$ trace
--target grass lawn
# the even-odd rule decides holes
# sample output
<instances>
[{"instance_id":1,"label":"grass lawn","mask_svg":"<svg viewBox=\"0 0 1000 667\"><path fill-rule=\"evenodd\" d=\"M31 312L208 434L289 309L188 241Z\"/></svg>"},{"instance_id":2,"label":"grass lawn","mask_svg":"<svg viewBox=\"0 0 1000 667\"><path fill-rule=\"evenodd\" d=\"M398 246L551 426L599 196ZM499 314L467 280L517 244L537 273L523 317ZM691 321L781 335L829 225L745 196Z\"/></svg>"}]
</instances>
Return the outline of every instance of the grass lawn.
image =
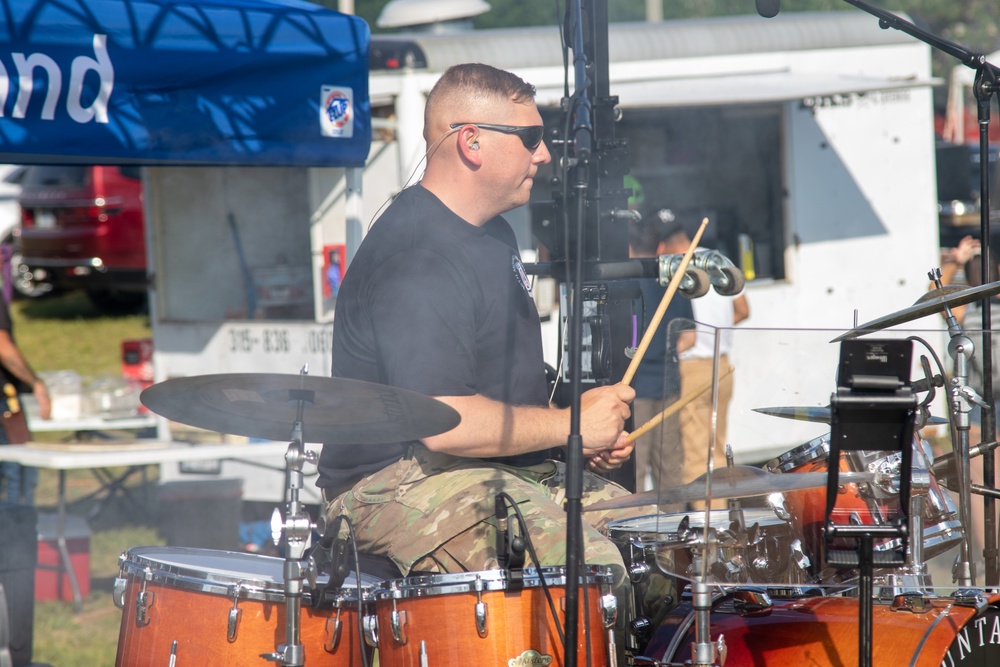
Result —
<instances>
[{"instance_id":1,"label":"grass lawn","mask_svg":"<svg viewBox=\"0 0 1000 667\"><path fill-rule=\"evenodd\" d=\"M110 510L91 525L90 556L91 594L85 599L82 613L75 613L72 603L53 601L35 602L33 659L59 667L109 666L114 664L121 613L112 602L111 585L118 572L117 558L123 550L136 546L163 543L153 527L119 522ZM11 306L15 337L26 357L36 371L74 370L86 379L104 376L122 377L121 344L123 340L150 337L149 317L142 315L110 316L96 312L83 294L71 293L32 301L17 300ZM40 512L55 512L58 472L42 469L36 501ZM98 482L88 470L70 471L67 476L67 496L72 503L98 488ZM44 432L38 439L58 441L68 434ZM74 513L86 512L87 506L78 503L70 507Z\"/></svg>"}]
</instances>

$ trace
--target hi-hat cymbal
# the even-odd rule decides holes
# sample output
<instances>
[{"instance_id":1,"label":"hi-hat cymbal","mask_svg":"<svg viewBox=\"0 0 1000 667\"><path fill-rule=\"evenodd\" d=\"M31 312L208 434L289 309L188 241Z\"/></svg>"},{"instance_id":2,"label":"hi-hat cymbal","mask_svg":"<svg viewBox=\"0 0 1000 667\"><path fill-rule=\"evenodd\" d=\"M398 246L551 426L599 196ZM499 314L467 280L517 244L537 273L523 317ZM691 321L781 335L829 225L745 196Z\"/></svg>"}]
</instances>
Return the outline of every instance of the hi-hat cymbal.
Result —
<instances>
[{"instance_id":1,"label":"hi-hat cymbal","mask_svg":"<svg viewBox=\"0 0 1000 667\"><path fill-rule=\"evenodd\" d=\"M759 468L738 465L731 468L723 468L713 472L712 487L712 499L740 498L765 495L772 493L826 487L828 474L824 472L796 473L771 473ZM706 473L688 484L678 487L644 492L597 502L583 508L583 511L597 511L637 507L648 505L696 502L706 500ZM867 482L873 480L876 475L869 473L838 471L839 484Z\"/></svg>"},{"instance_id":2,"label":"hi-hat cymbal","mask_svg":"<svg viewBox=\"0 0 1000 667\"><path fill-rule=\"evenodd\" d=\"M866 334L944 311L945 307L952 308L986 298L1000 293L1000 281L956 290L956 286L946 286L940 289L931 291L922 296L913 306L861 325L833 339L833 342L856 338Z\"/></svg>"},{"instance_id":3,"label":"hi-hat cymbal","mask_svg":"<svg viewBox=\"0 0 1000 667\"><path fill-rule=\"evenodd\" d=\"M780 406L778 407L754 408L753 411L772 416L801 421L831 424L832 412L829 406L822 407L818 406ZM925 424L945 424L949 421L943 418L930 416Z\"/></svg>"},{"instance_id":4,"label":"hi-hat cymbal","mask_svg":"<svg viewBox=\"0 0 1000 667\"><path fill-rule=\"evenodd\" d=\"M217 432L278 441L291 440L301 398L303 442L360 445L402 442L447 432L459 424L460 416L451 406L421 394L388 386L354 380L306 375L248 373L205 375L171 379L146 388L140 395L141 402L154 413L184 424Z\"/></svg>"}]
</instances>

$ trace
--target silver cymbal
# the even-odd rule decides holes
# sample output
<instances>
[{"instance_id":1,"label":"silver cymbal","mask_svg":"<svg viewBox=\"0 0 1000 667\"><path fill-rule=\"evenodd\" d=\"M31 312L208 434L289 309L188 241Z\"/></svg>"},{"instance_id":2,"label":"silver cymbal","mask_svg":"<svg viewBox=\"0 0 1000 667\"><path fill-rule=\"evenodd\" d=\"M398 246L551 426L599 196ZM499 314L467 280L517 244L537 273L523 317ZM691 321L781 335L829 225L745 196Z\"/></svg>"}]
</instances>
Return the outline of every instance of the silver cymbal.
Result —
<instances>
[{"instance_id":1,"label":"silver cymbal","mask_svg":"<svg viewBox=\"0 0 1000 667\"><path fill-rule=\"evenodd\" d=\"M766 495L772 493L826 487L828 474L824 472L800 473L771 473L759 468L748 466L733 466L713 471L712 488L712 499L740 498ZM649 491L597 502L584 507L582 511L598 511L657 505L703 501L707 498L706 485L707 473L685 485L666 489ZM867 482L876 478L873 473L838 471L839 484Z\"/></svg>"},{"instance_id":2,"label":"silver cymbal","mask_svg":"<svg viewBox=\"0 0 1000 667\"><path fill-rule=\"evenodd\" d=\"M823 407L817 406L779 406L777 407L754 408L753 411L772 416L801 421L831 424L832 416L831 408L827 406ZM947 424L948 419L932 416L927 419L927 424Z\"/></svg>"},{"instance_id":3,"label":"silver cymbal","mask_svg":"<svg viewBox=\"0 0 1000 667\"><path fill-rule=\"evenodd\" d=\"M302 409L303 442L354 445L383 444L408 441L449 431L460 423L459 413L442 402L418 393L383 385L347 379L305 375L249 373L205 375L171 379L151 386L141 393L140 400L152 412L177 422L217 432L278 441L290 440L300 404Z\"/></svg>"},{"instance_id":4,"label":"silver cymbal","mask_svg":"<svg viewBox=\"0 0 1000 667\"><path fill-rule=\"evenodd\" d=\"M835 338L830 342L837 342L858 337L893 326L915 320L928 315L943 312L946 306L950 308L981 300L1000 293L1000 281L979 286L955 289L959 286L946 286L937 290L932 290L920 297L914 305L902 310L863 324Z\"/></svg>"}]
</instances>

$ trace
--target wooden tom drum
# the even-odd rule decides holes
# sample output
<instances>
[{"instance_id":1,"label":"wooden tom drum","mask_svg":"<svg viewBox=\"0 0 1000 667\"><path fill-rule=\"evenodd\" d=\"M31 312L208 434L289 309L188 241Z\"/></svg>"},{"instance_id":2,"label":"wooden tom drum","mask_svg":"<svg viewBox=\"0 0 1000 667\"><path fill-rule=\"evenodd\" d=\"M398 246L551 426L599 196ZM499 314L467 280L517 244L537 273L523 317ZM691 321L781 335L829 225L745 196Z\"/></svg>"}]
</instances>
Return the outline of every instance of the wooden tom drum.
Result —
<instances>
[{"instance_id":1,"label":"wooden tom drum","mask_svg":"<svg viewBox=\"0 0 1000 667\"><path fill-rule=\"evenodd\" d=\"M116 667L163 666L169 664L222 667L267 664L259 655L273 652L287 639L283 571L284 559L243 553L179 547L139 547L129 550L120 557L120 578L116 581L115 602L123 611L116 661ZM362 574L360 591L353 574L347 580L329 609L313 611L308 590L304 593L300 617L300 642L304 648L305 666L350 667L362 665L358 624L359 596L363 616L379 579Z\"/></svg>"},{"instance_id":2,"label":"wooden tom drum","mask_svg":"<svg viewBox=\"0 0 1000 667\"><path fill-rule=\"evenodd\" d=\"M468 664L517 667L559 667L565 664L562 640L555 624L565 628L565 595L566 573L564 567L545 567L540 569L528 568L523 569L523 586L519 589L508 571L496 570L410 577L387 582L388 587L375 592L375 618L365 621L370 643L377 643L380 667L419 667L423 665L464 665ZM589 650L591 666L602 667L609 665L609 627L614 624L616 611L615 599L609 592L612 576L606 569L593 566L581 568L578 657L583 665ZM543 579L551 598L551 604L542 585Z\"/></svg>"}]
</instances>

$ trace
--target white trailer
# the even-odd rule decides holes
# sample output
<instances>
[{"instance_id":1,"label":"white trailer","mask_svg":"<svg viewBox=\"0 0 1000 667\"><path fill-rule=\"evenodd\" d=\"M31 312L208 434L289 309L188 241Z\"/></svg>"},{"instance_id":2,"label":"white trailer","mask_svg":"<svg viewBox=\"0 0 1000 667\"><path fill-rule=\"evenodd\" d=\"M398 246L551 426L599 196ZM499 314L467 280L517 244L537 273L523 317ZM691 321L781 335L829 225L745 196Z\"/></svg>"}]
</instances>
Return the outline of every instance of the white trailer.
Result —
<instances>
[{"instance_id":1,"label":"white trailer","mask_svg":"<svg viewBox=\"0 0 1000 667\"><path fill-rule=\"evenodd\" d=\"M784 14L770 21L755 16L648 24L612 24L609 35L611 88L623 112L615 134L630 140L630 170L644 185L647 206L668 207L681 216L709 215L714 230L705 241L738 258L737 242L752 242L753 252L744 256L752 328L849 328L857 315L863 322L909 306L927 289L926 271L939 262L929 47L901 33L883 29L867 14ZM149 168L147 194L156 380L206 373L249 372L295 373L306 363L311 374L329 374L333 302L323 298L323 269L332 247L344 246L347 263L369 223L393 194L418 177L423 150L422 113L426 94L444 68L459 62L480 61L511 69L536 85L546 123L557 119L564 78L558 32L554 27L398 37L373 41L373 58L399 63L397 69L371 69L370 88L377 135L363 174L360 211L349 203L359 187L345 170L278 168ZM834 368L824 365L787 368L787 353L757 333L737 336L732 356L738 371L729 435L740 460L757 462L815 436L817 424L767 422L751 410L774 386L776 369L796 374L795 385L816 390L798 397L800 404L824 405L833 387ZM534 249L529 208L511 214L524 249ZM537 290L542 313L551 311L552 290ZM548 198L543 179L537 179L533 198ZM553 355L558 343L545 341Z\"/></svg>"}]
</instances>

